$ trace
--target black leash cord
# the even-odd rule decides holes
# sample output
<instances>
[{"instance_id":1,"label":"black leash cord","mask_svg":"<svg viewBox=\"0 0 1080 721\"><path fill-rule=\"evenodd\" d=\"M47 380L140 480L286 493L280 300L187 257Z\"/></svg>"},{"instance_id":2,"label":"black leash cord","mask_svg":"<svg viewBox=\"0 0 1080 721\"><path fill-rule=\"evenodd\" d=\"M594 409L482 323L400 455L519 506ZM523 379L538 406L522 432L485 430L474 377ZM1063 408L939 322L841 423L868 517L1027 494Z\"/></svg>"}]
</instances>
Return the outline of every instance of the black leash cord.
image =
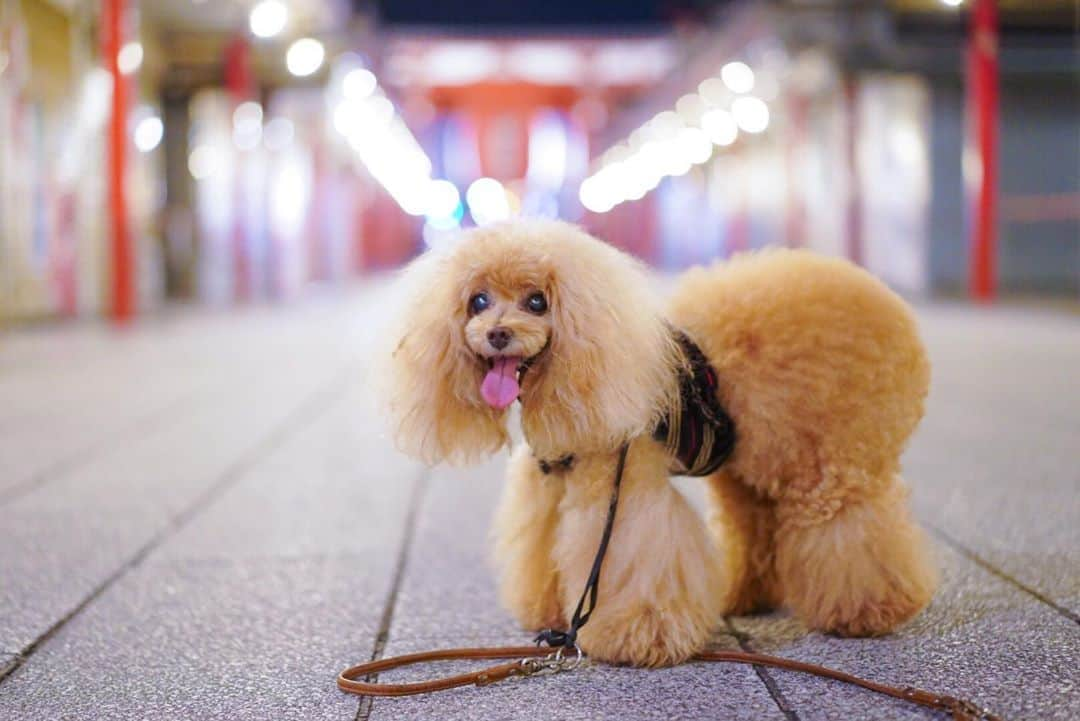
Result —
<instances>
[{"instance_id":1,"label":"black leash cord","mask_svg":"<svg viewBox=\"0 0 1080 721\"><path fill-rule=\"evenodd\" d=\"M540 632L534 640L537 645L544 643L551 647L576 648L576 639L579 629L586 624L597 604L599 579L602 565L612 533L619 497L622 478L629 447L629 441L621 446L615 473L612 493L606 522L587 582L572 617L569 631L549 629ZM588 601L588 610L584 609Z\"/></svg>"}]
</instances>

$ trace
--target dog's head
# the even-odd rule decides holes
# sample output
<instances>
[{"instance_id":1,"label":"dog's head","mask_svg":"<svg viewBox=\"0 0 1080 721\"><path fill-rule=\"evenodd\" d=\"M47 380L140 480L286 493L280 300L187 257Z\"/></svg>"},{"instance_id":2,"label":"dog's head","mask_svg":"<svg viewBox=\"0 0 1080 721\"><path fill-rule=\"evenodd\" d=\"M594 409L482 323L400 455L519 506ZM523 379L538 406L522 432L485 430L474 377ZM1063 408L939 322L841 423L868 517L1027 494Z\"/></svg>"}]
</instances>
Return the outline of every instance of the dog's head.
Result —
<instances>
[{"instance_id":1,"label":"dog's head","mask_svg":"<svg viewBox=\"0 0 1080 721\"><path fill-rule=\"evenodd\" d=\"M391 365L391 408L402 448L427 461L468 461L501 448L508 440L505 420L507 407L520 398L525 436L542 457L609 449L651 427L675 389L672 366L677 356L639 263L570 225L552 221L519 221L467 231L451 250L427 254L407 271L413 285Z\"/></svg>"}]
</instances>

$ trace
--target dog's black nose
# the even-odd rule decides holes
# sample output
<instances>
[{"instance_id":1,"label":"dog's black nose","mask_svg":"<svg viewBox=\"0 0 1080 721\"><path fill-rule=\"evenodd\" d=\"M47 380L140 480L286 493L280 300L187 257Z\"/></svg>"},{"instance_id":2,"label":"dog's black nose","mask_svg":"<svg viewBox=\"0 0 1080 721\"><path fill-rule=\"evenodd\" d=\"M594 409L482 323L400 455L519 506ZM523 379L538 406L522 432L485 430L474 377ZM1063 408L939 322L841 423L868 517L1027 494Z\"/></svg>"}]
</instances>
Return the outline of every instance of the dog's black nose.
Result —
<instances>
[{"instance_id":1,"label":"dog's black nose","mask_svg":"<svg viewBox=\"0 0 1080 721\"><path fill-rule=\"evenodd\" d=\"M503 327L495 327L488 331L487 335L487 339L490 345L497 350L502 350L508 345L513 335L511 331Z\"/></svg>"}]
</instances>

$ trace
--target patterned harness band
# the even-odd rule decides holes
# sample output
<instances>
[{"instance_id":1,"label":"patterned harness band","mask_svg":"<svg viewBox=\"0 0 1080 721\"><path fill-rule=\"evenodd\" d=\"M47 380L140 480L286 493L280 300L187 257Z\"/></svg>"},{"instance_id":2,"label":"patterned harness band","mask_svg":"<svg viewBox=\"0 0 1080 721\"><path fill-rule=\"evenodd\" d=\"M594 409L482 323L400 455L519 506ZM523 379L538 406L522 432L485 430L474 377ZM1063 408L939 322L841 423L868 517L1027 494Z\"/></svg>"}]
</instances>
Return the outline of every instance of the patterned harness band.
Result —
<instances>
[{"instance_id":1,"label":"patterned harness band","mask_svg":"<svg viewBox=\"0 0 1080 721\"><path fill-rule=\"evenodd\" d=\"M733 450L736 438L734 423L717 398L718 376L699 347L683 332L673 329L672 333L680 348L684 361L679 370L679 392L669 414L660 421L653 433L653 438L663 444L673 461L671 472L676 475L703 476L711 474L725 462ZM574 455L569 454L554 460L538 459L539 468L545 475L555 472L565 473L572 468L575 460Z\"/></svg>"},{"instance_id":2,"label":"patterned harness band","mask_svg":"<svg viewBox=\"0 0 1080 721\"><path fill-rule=\"evenodd\" d=\"M717 399L718 376L699 347L683 331L673 330L673 334L680 347L686 362L679 372L679 395L671 413L658 424L653 435L654 439L663 444L675 462L671 470L676 475L703 476L711 474L725 462L733 450L736 438L734 423Z\"/></svg>"}]
</instances>

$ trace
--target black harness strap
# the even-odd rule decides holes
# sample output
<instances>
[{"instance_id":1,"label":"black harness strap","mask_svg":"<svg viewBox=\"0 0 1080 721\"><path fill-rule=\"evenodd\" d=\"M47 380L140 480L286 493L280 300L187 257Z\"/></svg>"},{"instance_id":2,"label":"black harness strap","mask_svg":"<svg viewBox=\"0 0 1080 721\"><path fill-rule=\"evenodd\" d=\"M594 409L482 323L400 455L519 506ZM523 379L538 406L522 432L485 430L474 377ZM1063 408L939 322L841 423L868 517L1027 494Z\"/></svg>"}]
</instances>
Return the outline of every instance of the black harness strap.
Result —
<instances>
[{"instance_id":1,"label":"black harness strap","mask_svg":"<svg viewBox=\"0 0 1080 721\"><path fill-rule=\"evenodd\" d=\"M682 331L671 329L685 360L685 365L679 372L679 391L670 413L659 422L652 437L663 444L673 459L672 473L679 475L702 476L711 474L727 460L733 450L736 439L735 425L718 400L718 377L702 350Z\"/></svg>"},{"instance_id":2,"label":"black harness strap","mask_svg":"<svg viewBox=\"0 0 1080 721\"><path fill-rule=\"evenodd\" d=\"M584 590L571 619L569 631L547 629L539 633L534 640L537 645L545 643L553 647L576 648L576 639L579 629L587 623L598 601L598 588L601 569L612 532L619 498L621 483L629 446L627 441L620 448L614 479L612 495L610 500L607 518L602 534L601 540Z\"/></svg>"}]
</instances>

